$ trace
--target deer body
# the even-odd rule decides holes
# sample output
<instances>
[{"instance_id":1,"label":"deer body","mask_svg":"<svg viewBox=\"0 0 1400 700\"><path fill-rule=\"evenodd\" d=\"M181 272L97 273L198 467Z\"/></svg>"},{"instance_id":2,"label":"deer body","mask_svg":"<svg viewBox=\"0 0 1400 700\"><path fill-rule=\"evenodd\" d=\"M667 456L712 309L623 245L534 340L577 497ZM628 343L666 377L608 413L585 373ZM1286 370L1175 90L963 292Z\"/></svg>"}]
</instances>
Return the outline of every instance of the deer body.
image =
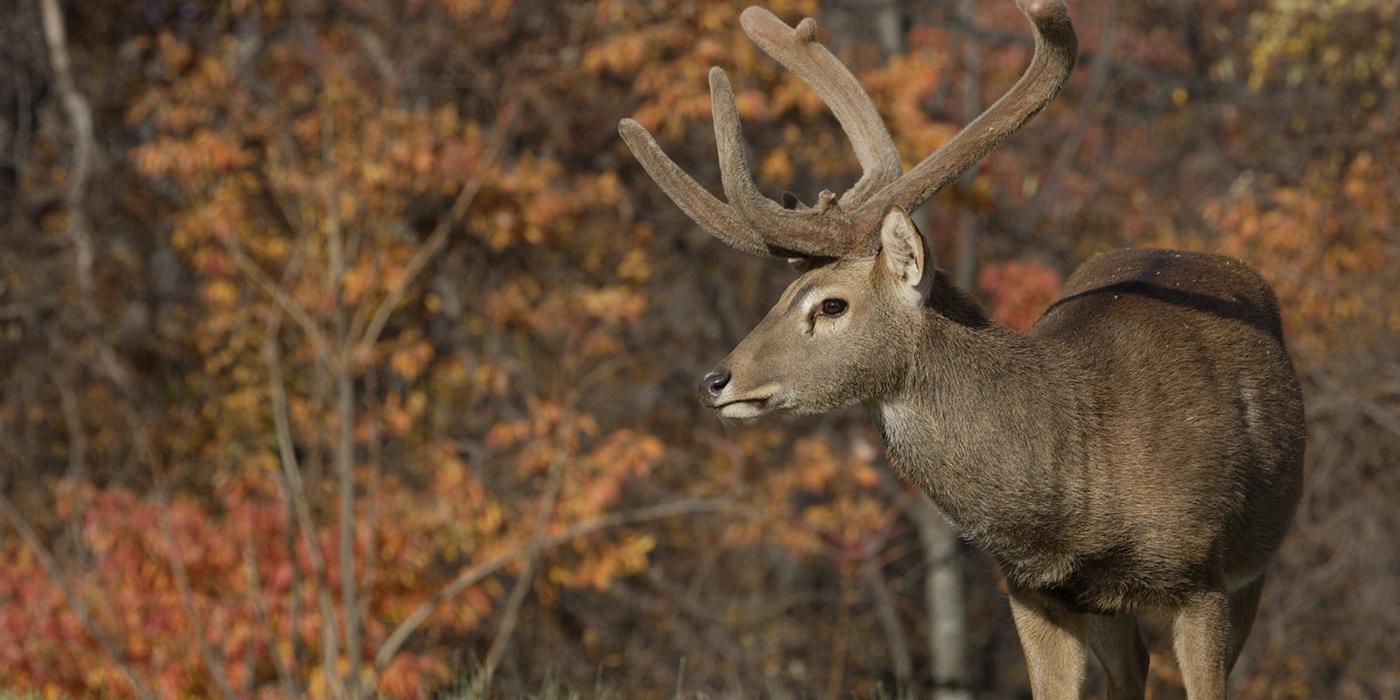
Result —
<instances>
[{"instance_id":1,"label":"deer body","mask_svg":"<svg viewBox=\"0 0 1400 700\"><path fill-rule=\"evenodd\" d=\"M1036 700L1078 697L1089 649L1105 668L1110 699L1142 698L1148 658L1134 616L1159 611L1172 618L1174 648L1190 700L1223 700L1227 676L1253 623L1266 567L1289 525L1301 488L1304 428L1298 380L1285 351L1276 300L1263 280L1241 262L1217 255L1129 249L1102 254L1083 264L1067 282L1065 293L1025 335L996 325L931 263L928 244L907 214L958 177L1048 103L1068 78L1077 44L1063 0L1017 0L1035 29L1036 51L1025 74L1005 95L940 149L906 171L874 106L849 71L817 42L813 19L791 27L761 8L746 9L740 19L751 39L818 91L850 138L864 174L841 197L823 191L811 207L787 195L780 204L759 194L749 172L731 87L719 67L709 73L725 203L718 200L681 170L638 123L624 119L618 129L646 170L681 209L719 239L745 252L790 258L802 271L767 315L700 385L699 399L725 418L752 418L773 412L820 413L863 403L871 409L897 472L928 494L965 535L996 555L1007 579L1011 605Z\"/></svg>"},{"instance_id":2,"label":"deer body","mask_svg":"<svg viewBox=\"0 0 1400 700\"><path fill-rule=\"evenodd\" d=\"M1272 294L1261 279L1241 263L1221 256L1153 250L1119 250L1091 259L1070 278L1066 293L1025 336L983 321L955 323L939 313L936 289L903 383L872 406L892 462L904 478L920 486L964 533L996 555L1011 585L1042 595L1074 612L1115 615L1150 608L1174 608L1204 590L1236 587L1257 579L1287 528L1301 485L1303 420L1296 376L1284 350Z\"/></svg>"}]
</instances>

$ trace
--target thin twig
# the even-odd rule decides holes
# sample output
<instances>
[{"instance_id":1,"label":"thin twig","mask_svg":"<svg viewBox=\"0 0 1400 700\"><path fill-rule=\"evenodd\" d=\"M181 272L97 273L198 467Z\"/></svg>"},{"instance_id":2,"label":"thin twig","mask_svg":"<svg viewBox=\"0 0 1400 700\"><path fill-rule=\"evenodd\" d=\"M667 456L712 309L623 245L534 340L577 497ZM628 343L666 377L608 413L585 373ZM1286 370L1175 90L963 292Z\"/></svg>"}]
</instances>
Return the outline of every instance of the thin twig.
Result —
<instances>
[{"instance_id":1,"label":"thin twig","mask_svg":"<svg viewBox=\"0 0 1400 700\"><path fill-rule=\"evenodd\" d=\"M96 623L87 605L79 595L50 552L22 514L17 510L7 496L0 492L0 511L11 523L22 539L36 555L51 580L61 588L80 624L122 671L137 696L154 700L155 695L147 684L143 681L120 648L115 643Z\"/></svg>"},{"instance_id":2,"label":"thin twig","mask_svg":"<svg viewBox=\"0 0 1400 700\"><path fill-rule=\"evenodd\" d=\"M335 354L322 356L322 363L334 372L337 433L334 456L339 505L338 520L338 538L340 565L340 584L346 643L347 668L344 682L349 699L358 700L361 696L360 680L361 650L355 539L356 528L354 462L355 393L351 362L345 351L348 346L348 323L342 284L347 264L344 230L340 222L338 190L335 185L334 128L330 111L323 111L321 133L323 171L327 173L324 192L326 211L328 249L327 278L333 311L332 317L336 346Z\"/></svg>"},{"instance_id":3,"label":"thin twig","mask_svg":"<svg viewBox=\"0 0 1400 700\"><path fill-rule=\"evenodd\" d=\"M354 33L365 48L384 85L384 91L392 95L397 89L398 78L397 71L389 57L384 42L368 25L358 24L354 28Z\"/></svg>"},{"instance_id":4,"label":"thin twig","mask_svg":"<svg viewBox=\"0 0 1400 700\"><path fill-rule=\"evenodd\" d=\"M87 440L76 398L70 382L60 380L57 384L60 400L60 405L68 435L69 466L64 478L75 481L81 481L86 475Z\"/></svg>"},{"instance_id":5,"label":"thin twig","mask_svg":"<svg viewBox=\"0 0 1400 700\"><path fill-rule=\"evenodd\" d=\"M481 671L483 689L489 689L492 677L503 656L515 629L523 602L533 582L540 555L542 541L550 518L553 513L562 484L566 466L566 457L561 447L550 469L546 491L538 510L528 546L526 565L508 598L497 633L490 647Z\"/></svg>"},{"instance_id":6,"label":"thin twig","mask_svg":"<svg viewBox=\"0 0 1400 700\"><path fill-rule=\"evenodd\" d=\"M272 618L265 598L262 593L256 553L251 545L244 545L243 556L249 588L249 597L253 605L259 627L269 631L268 653L274 665L284 697L293 698L301 695L292 676L291 670L278 649ZM293 586L290 591L293 599L297 597L297 587Z\"/></svg>"},{"instance_id":7,"label":"thin twig","mask_svg":"<svg viewBox=\"0 0 1400 700\"><path fill-rule=\"evenodd\" d=\"M1110 3L1106 20L1107 28L1104 32L1099 51L1092 60L1088 87L1080 103L1078 120L1074 130L1062 143L1042 184L1027 206L1015 233L1016 240L1022 244L1026 243L1032 231L1040 222L1046 209L1053 204L1063 175L1067 172L1080 149L1089 126L1094 122L1096 107L1105 86L1111 65L1110 60L1115 50L1120 24L1117 18L1117 4Z\"/></svg>"},{"instance_id":8,"label":"thin twig","mask_svg":"<svg viewBox=\"0 0 1400 700\"><path fill-rule=\"evenodd\" d=\"M1245 88L1234 84L1159 70L1135 63L1106 61L1109 71L1126 79L1148 84L1162 90L1169 90L1183 86L1195 94L1215 94L1235 101L1246 101L1252 97ZM925 25L946 30L951 34L994 46L1013 46L1029 49L1034 47L1034 39L1029 35L978 27L966 21L931 19ZM1079 60L1087 64L1099 60L1099 52L1082 48L1079 53Z\"/></svg>"},{"instance_id":9,"label":"thin twig","mask_svg":"<svg viewBox=\"0 0 1400 700\"><path fill-rule=\"evenodd\" d=\"M239 695L234 690L223 666L223 660L217 652L208 642L202 617L195 607L186 567L169 516L171 504L163 486L159 491L160 506L158 518L165 544L166 554L183 610L192 627L202 659L210 675L222 696L231 700Z\"/></svg>"},{"instance_id":10,"label":"thin twig","mask_svg":"<svg viewBox=\"0 0 1400 700\"><path fill-rule=\"evenodd\" d=\"M379 648L375 658L375 668L378 672L386 667L407 639L438 607L473 585L528 555L526 548L518 548L476 564L463 568L453 580L416 608L396 627ZM605 529L694 514L724 512L733 508L728 499L684 499L659 505L603 516L580 523L564 531L543 539L540 545L541 552Z\"/></svg>"},{"instance_id":11,"label":"thin twig","mask_svg":"<svg viewBox=\"0 0 1400 700\"><path fill-rule=\"evenodd\" d=\"M488 166L499 158L504 147L516 109L515 102L510 102L500 112L492 139L473 173L463 185L448 212L439 219L432 232L411 257L403 273L376 308L364 330L358 333L352 330L351 335L359 338L351 356L358 359L366 356L383 331L392 314L413 282L444 247L453 228L464 216L485 182Z\"/></svg>"},{"instance_id":12,"label":"thin twig","mask_svg":"<svg viewBox=\"0 0 1400 700\"><path fill-rule=\"evenodd\" d=\"M265 292L283 312L290 316L307 336L317 354L324 357L330 355L330 346L322 330L299 303L292 299L278 283L273 280L251 260L231 237L220 237L219 241L227 252L234 258L235 264Z\"/></svg>"},{"instance_id":13,"label":"thin twig","mask_svg":"<svg viewBox=\"0 0 1400 700\"><path fill-rule=\"evenodd\" d=\"M850 590L850 584L845 575L839 574L839 590L834 635L832 656L829 666L823 698L830 700L843 695L845 680L845 670L850 643L850 615L852 604Z\"/></svg>"},{"instance_id":14,"label":"thin twig","mask_svg":"<svg viewBox=\"0 0 1400 700\"><path fill-rule=\"evenodd\" d=\"M358 614L363 618L367 617L375 588L379 582L379 530L382 513L381 495L384 466L384 449L380 416L376 411L366 410L365 414L368 448L368 472L365 489L365 499L368 511L365 518L365 528L367 532L367 543L362 566L363 576L362 585L364 593L361 597ZM363 394L367 405L372 405L380 399L378 367L370 366L365 370Z\"/></svg>"},{"instance_id":15,"label":"thin twig","mask_svg":"<svg viewBox=\"0 0 1400 700\"><path fill-rule=\"evenodd\" d=\"M297 508L292 498L282 498L286 521L284 541L291 566L288 588L291 594L287 613L290 639L290 667L300 667L302 646L301 627L302 603L300 593L303 584L302 571L297 554L297 540L301 531ZM300 235L301 228L293 228L287 211L280 214L289 233L300 238L301 242L284 268L280 286L284 287L299 274L306 248L306 238ZM278 434L279 458L282 464L291 464L300 472L292 445L290 422L287 418L284 396L281 414L282 424ZM264 332L265 342L279 343L282 314L280 310L269 311ZM281 208L283 204L269 181L264 186L275 207ZM280 359L274 347L273 359L277 364L278 384L282 386ZM288 489L285 477L279 483L281 489ZM255 560L256 552L248 552ZM294 690L297 684L292 682Z\"/></svg>"},{"instance_id":16,"label":"thin twig","mask_svg":"<svg viewBox=\"0 0 1400 700\"><path fill-rule=\"evenodd\" d=\"M907 688L912 680L912 663L908 644L901 625L893 596L879 566L871 566L867 579L875 606L876 617L885 635L894 667L894 671L897 682Z\"/></svg>"},{"instance_id":17,"label":"thin twig","mask_svg":"<svg viewBox=\"0 0 1400 700\"><path fill-rule=\"evenodd\" d=\"M266 330L263 353L269 372L269 385L272 404L275 430L284 478L279 483L279 492L290 505L312 566L318 602L322 617L322 668L328 683L338 696L344 693L339 676L335 671L336 661L339 654L333 603L330 598L328 577L306 495L301 469L295 455L277 337L282 314L273 311ZM294 567L296 563L296 554L294 550L291 554Z\"/></svg>"}]
</instances>

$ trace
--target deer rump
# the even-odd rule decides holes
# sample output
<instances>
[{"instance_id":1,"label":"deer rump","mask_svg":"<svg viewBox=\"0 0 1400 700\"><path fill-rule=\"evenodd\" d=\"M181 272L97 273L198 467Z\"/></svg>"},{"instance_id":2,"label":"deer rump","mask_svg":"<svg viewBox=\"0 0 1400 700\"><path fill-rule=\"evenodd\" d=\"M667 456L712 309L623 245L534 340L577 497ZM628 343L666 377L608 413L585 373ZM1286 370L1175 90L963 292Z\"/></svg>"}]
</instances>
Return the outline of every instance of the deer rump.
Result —
<instances>
[{"instance_id":1,"label":"deer rump","mask_svg":"<svg viewBox=\"0 0 1400 700\"><path fill-rule=\"evenodd\" d=\"M1002 551L991 546L1010 581L1045 594L1074 611L1110 614L1179 606L1206 581L1216 580L1230 590L1258 577L1286 533L1300 492L1305 431L1300 388L1284 345L1278 308L1268 284L1244 263L1221 255L1149 249L1123 249L1101 254L1084 263L1068 280L1064 293L1033 326L1028 335L1061 346L1083 396L1035 428L1069 436L1090 436L1083 445L1063 445L1045 466L1047 482L1075 485L1044 496L1055 505L1017 504L1034 512L1053 511L1056 515L1036 520L1036 535Z\"/></svg>"}]
</instances>

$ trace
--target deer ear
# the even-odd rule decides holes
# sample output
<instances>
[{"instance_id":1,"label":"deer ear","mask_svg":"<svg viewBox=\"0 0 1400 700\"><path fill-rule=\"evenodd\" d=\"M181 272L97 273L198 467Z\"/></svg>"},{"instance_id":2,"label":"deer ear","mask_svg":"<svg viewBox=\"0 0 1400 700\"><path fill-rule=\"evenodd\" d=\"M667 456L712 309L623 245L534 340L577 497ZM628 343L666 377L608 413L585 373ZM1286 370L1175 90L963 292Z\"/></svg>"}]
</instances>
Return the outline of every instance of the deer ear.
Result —
<instances>
[{"instance_id":1,"label":"deer ear","mask_svg":"<svg viewBox=\"0 0 1400 700\"><path fill-rule=\"evenodd\" d=\"M926 242L907 213L902 208L892 207L881 223L881 247L880 258L894 277L923 296L927 286L925 278L932 279L933 275L927 264L929 259Z\"/></svg>"}]
</instances>

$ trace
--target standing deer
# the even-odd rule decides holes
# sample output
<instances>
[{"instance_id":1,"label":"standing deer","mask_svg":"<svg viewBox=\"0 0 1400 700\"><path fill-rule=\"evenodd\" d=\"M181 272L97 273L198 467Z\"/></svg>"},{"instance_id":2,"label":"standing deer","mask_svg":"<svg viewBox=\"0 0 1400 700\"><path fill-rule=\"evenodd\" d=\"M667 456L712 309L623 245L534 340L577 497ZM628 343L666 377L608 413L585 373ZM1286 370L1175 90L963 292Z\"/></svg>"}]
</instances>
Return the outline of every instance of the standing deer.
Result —
<instances>
[{"instance_id":1,"label":"standing deer","mask_svg":"<svg viewBox=\"0 0 1400 700\"><path fill-rule=\"evenodd\" d=\"M1035 699L1078 697L1089 648L1104 666L1110 698L1142 698L1148 659L1135 616L1163 612L1172 619L1174 648L1191 700L1225 698L1227 677L1252 626L1267 564L1288 528L1301 489L1304 425L1300 387L1284 346L1276 299L1263 279L1241 262L1218 255L1137 248L1102 253L1082 265L1067 281L1065 293L1025 335L992 323L978 304L931 264L928 244L907 215L1023 125L1055 96L1071 72L1078 48L1063 0L1018 0L1034 28L1035 48L1030 67L1010 91L942 147L907 172L877 111L852 74L815 39L816 23L808 17L793 28L756 6L741 13L741 25L762 50L802 78L827 103L852 143L864 174L843 196L823 191L811 207L786 194L782 205L762 196L751 179L730 84L717 66L709 76L725 203L712 196L665 155L647 131L632 119L620 122L620 133L652 178L687 215L724 242L746 252L792 258L802 272L753 331L700 384L700 401L726 418L751 418L774 412L818 413L864 403L875 419L896 472L926 492L968 538L991 551L1003 569Z\"/></svg>"}]
</instances>

